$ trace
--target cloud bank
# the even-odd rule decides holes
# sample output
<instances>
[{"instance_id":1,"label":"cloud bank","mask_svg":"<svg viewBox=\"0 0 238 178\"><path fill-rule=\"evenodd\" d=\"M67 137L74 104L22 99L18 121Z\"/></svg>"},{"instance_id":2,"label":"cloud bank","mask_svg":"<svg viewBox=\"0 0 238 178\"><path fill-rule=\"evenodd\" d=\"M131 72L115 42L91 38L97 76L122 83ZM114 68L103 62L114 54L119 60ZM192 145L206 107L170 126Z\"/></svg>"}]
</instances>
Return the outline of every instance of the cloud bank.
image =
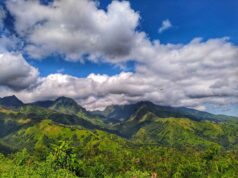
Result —
<instances>
[{"instance_id":1,"label":"cloud bank","mask_svg":"<svg viewBox=\"0 0 238 178\"><path fill-rule=\"evenodd\" d=\"M26 61L20 53L14 53L6 47L0 60L0 86L0 96L14 93L23 100L27 102L43 99L53 99L62 95L74 98L82 105L88 109L103 109L106 105L131 103L143 100L149 100L160 105L184 106L197 108L201 110L205 109L204 104L209 103L219 105L224 105L238 103L238 47L229 42L227 38L204 40L196 38L187 44L162 44L157 40L150 40L144 32L137 29L141 17L138 12L134 11L126 1L113 1L106 10L99 9L95 1L85 0L58 0L49 5L42 5L37 0L31 1L21 0L17 1L7 0L7 9L15 18L15 28L19 36L23 39L25 44L24 51L32 57L41 59L52 54L60 54L70 61L90 60L96 62L102 61L115 64L119 64L131 61L135 61L135 72L122 72L115 76L101 75L92 73L87 78L81 78L59 73L54 74L44 77L40 77L38 71ZM170 27L171 23L164 22L162 26L162 31ZM7 44L2 37L0 44ZM17 66L23 66L19 71Z\"/></svg>"}]
</instances>

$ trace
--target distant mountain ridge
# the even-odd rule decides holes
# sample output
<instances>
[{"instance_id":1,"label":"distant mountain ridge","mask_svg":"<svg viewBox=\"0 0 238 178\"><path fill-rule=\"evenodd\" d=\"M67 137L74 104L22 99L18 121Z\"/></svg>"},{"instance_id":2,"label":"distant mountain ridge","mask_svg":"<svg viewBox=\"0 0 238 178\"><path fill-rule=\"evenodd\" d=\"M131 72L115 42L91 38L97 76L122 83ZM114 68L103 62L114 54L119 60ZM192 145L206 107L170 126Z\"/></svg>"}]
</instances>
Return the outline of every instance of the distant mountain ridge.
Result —
<instances>
[{"instance_id":1,"label":"distant mountain ridge","mask_svg":"<svg viewBox=\"0 0 238 178\"><path fill-rule=\"evenodd\" d=\"M188 108L183 107L179 107L163 106L157 105L149 101L141 101L134 104L118 105L112 105L107 107L102 111L91 111L93 112L88 111L77 103L76 101L71 98L62 96L54 100L50 100L38 101L31 103L25 104L14 95L0 98L0 106L12 108L16 108L21 107L27 105L37 106L53 110L60 111L67 114L72 114L83 113L92 115L97 116L106 121L115 122L123 122L129 120L132 116L137 119L147 113L152 113L157 116L163 118L172 117L185 118L189 118L193 120L204 120L219 121L232 118L237 120L237 117L231 116L221 115L217 115L206 112Z\"/></svg>"},{"instance_id":2,"label":"distant mountain ridge","mask_svg":"<svg viewBox=\"0 0 238 178\"><path fill-rule=\"evenodd\" d=\"M131 117L137 115L141 116L147 113L148 112L152 113L157 116L162 118L173 117L177 118L175 117L182 118L180 117L189 118L193 120L207 120L218 121L226 119L235 118L237 117L222 115L217 115L202 111L200 111L193 109L182 107L160 106L148 101L143 101L133 104L108 106L104 111L98 111L95 113L101 116L105 118L103 119L110 120L115 122L122 121L127 121Z\"/></svg>"}]
</instances>

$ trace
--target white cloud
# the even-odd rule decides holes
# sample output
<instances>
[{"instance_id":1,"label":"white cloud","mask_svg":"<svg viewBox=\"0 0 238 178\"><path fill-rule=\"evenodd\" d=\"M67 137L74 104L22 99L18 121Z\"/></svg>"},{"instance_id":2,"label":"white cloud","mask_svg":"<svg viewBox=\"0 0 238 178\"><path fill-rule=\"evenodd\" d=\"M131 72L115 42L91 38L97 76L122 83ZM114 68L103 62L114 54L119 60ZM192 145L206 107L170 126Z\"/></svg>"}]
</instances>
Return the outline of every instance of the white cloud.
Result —
<instances>
[{"instance_id":1,"label":"white cloud","mask_svg":"<svg viewBox=\"0 0 238 178\"><path fill-rule=\"evenodd\" d=\"M95 1L83 0L68 0L66 1L62 0L54 1L52 5L48 6L43 5L36 1L18 0L20 1L9 0L6 5L10 11L16 18L16 29L19 34L24 37L29 44L25 49L34 57L42 57L57 52L63 55L65 55L68 60L78 60L83 56L89 54L91 59L95 60L102 56L112 61L115 60L122 60L129 55L131 49L134 45L136 33L134 29L138 26L139 14L130 8L129 2L123 1L122 2L114 1L109 5L106 11L100 9L99 10Z\"/></svg>"},{"instance_id":2,"label":"white cloud","mask_svg":"<svg viewBox=\"0 0 238 178\"><path fill-rule=\"evenodd\" d=\"M21 54L5 52L6 53L0 53L0 86L7 87L14 90L19 90L24 89L29 87L35 83L38 77L38 70L35 68L29 65L22 56Z\"/></svg>"},{"instance_id":3,"label":"white cloud","mask_svg":"<svg viewBox=\"0 0 238 178\"><path fill-rule=\"evenodd\" d=\"M192 108L200 111L206 111L206 107L202 105L197 106Z\"/></svg>"},{"instance_id":4,"label":"white cloud","mask_svg":"<svg viewBox=\"0 0 238 178\"><path fill-rule=\"evenodd\" d=\"M139 22L139 14L132 9L128 2L114 1L109 5L107 11L102 10L98 8L94 1L82 0L81 1L71 0L66 1L60 0L56 1L50 6L41 5L38 1L30 1L20 0L18 1L8 0L7 6L11 13L15 15L16 19L16 29L19 35L25 38L27 43L26 51L33 56L38 57L46 56L50 54L59 53L66 56L67 60L80 60L82 56L88 54L91 60L102 60L113 63L119 63L131 60L135 60L135 73L125 72L114 76L91 74L85 78L79 78L63 74L53 74L43 78L38 78L34 86L14 93L25 101L31 101L55 98L62 95L74 98L81 104L89 109L101 109L106 106L112 104L122 104L145 100L149 100L158 104L166 105L195 107L199 109L204 109L204 103L209 103L225 105L238 102L238 47L230 43L228 39L212 39L205 41L196 38L187 44L160 44L158 40L153 41L149 40L144 32L138 32L136 29ZM172 25L168 20L163 22L162 27L162 31ZM0 96L10 92L4 90L0 90ZM32 81L36 81L35 76Z\"/></svg>"},{"instance_id":5,"label":"white cloud","mask_svg":"<svg viewBox=\"0 0 238 178\"><path fill-rule=\"evenodd\" d=\"M29 64L28 64L21 53L16 51L16 48L20 47L21 45L18 38L17 39L14 35L12 36L6 36L4 33L0 38L0 91L5 91L7 95L7 90L11 90L16 91L28 88L35 84L38 79L39 74L38 69L37 69Z\"/></svg>"},{"instance_id":6,"label":"white cloud","mask_svg":"<svg viewBox=\"0 0 238 178\"><path fill-rule=\"evenodd\" d=\"M41 79L39 83L35 87L30 90L22 91L17 94L26 101L33 101L41 99L55 98L62 95L74 98L82 105L89 109L101 109L110 104L119 104L132 103L143 100L148 100L161 105L183 106L195 108L200 110L204 109L204 104L208 103L221 105L225 105L233 103L238 103L238 48L230 43L225 39L217 39L209 40L204 42L200 40L196 39L186 45L164 45L154 46L151 50L150 55L155 57L147 60L140 64L137 64L135 73L126 72L113 76L95 74L91 74L86 78L79 78L67 75L59 74L55 74ZM146 57L141 55L141 58Z\"/></svg>"},{"instance_id":7,"label":"white cloud","mask_svg":"<svg viewBox=\"0 0 238 178\"><path fill-rule=\"evenodd\" d=\"M171 28L172 26L172 25L169 19L167 19L163 21L161 25L161 26L158 31L160 32L158 33L161 33Z\"/></svg>"}]
</instances>

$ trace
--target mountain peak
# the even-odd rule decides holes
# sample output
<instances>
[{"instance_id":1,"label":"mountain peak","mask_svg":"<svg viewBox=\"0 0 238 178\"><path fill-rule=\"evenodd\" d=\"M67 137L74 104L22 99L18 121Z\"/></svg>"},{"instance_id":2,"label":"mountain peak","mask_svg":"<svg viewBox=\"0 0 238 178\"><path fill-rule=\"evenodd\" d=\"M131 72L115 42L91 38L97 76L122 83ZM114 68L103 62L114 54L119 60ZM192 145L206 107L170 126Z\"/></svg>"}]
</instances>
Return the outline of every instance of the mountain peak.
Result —
<instances>
[{"instance_id":1,"label":"mountain peak","mask_svg":"<svg viewBox=\"0 0 238 178\"><path fill-rule=\"evenodd\" d=\"M0 105L7 107L19 107L24 105L25 104L14 95L10 96L7 96L0 99Z\"/></svg>"},{"instance_id":2,"label":"mountain peak","mask_svg":"<svg viewBox=\"0 0 238 178\"><path fill-rule=\"evenodd\" d=\"M65 113L74 114L80 112L85 112L86 110L84 108L77 104L77 102L73 99L68 97L62 96L58 98L52 103L53 104L49 107L52 109L64 112Z\"/></svg>"},{"instance_id":3,"label":"mountain peak","mask_svg":"<svg viewBox=\"0 0 238 178\"><path fill-rule=\"evenodd\" d=\"M73 99L68 97L62 96L54 100L51 100L39 101L31 104L38 106L51 109L54 110L69 114L75 114L79 112L86 112L86 109L85 109L81 106L77 104L77 102Z\"/></svg>"},{"instance_id":4,"label":"mountain peak","mask_svg":"<svg viewBox=\"0 0 238 178\"><path fill-rule=\"evenodd\" d=\"M67 105L78 105L76 101L73 99L68 97L62 96L60 97L59 97L54 101L57 103L59 103Z\"/></svg>"}]
</instances>

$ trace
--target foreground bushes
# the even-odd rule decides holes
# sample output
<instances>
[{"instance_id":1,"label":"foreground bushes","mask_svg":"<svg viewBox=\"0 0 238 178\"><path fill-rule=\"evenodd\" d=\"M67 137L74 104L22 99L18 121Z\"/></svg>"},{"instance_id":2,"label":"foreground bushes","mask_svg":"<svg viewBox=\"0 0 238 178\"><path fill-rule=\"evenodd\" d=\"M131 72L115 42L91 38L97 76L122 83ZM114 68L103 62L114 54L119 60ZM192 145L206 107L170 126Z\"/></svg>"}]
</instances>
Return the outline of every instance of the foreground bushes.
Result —
<instances>
[{"instance_id":1,"label":"foreground bushes","mask_svg":"<svg viewBox=\"0 0 238 178\"><path fill-rule=\"evenodd\" d=\"M125 178L137 177L139 178L150 177L151 173L156 173L158 177L169 178L179 178L186 177L193 178L210 177L215 178L217 177L238 178L238 150L229 151L225 151L212 147L206 150L197 150L193 148L188 148L181 150L172 148L158 147L137 147L126 147L119 149L110 147L110 145L106 148L102 148L98 145L87 149L77 146L73 146L72 143L62 141L51 147L49 152L46 156L46 158L38 157L39 154L29 153L25 149L14 154L6 156L0 154L0 177L4 177L8 178L15 177L20 177L24 178L31 177L47 177L51 178L58 177L70 178L77 177L104 177L108 178L112 177Z\"/></svg>"}]
</instances>

